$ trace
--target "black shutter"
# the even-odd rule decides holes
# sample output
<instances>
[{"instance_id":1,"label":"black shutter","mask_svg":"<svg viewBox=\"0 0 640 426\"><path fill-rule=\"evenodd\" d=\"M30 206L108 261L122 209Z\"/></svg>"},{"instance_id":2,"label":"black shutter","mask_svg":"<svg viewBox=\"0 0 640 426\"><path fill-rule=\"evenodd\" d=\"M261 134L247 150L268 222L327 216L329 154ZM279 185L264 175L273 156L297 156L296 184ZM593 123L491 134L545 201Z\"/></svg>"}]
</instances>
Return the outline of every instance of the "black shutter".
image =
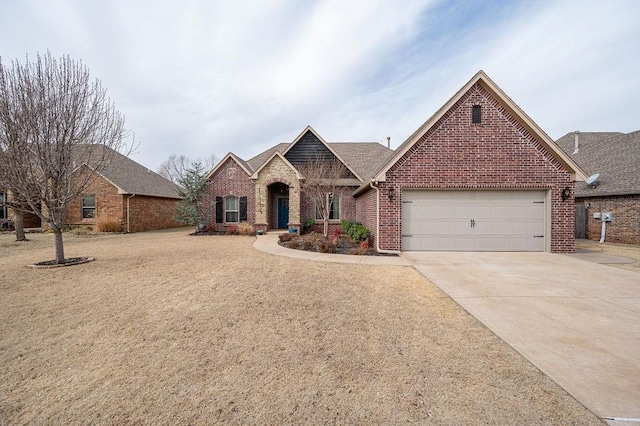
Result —
<instances>
[{"instance_id":1,"label":"black shutter","mask_svg":"<svg viewBox=\"0 0 640 426\"><path fill-rule=\"evenodd\" d=\"M240 197L240 206L239 204L240 212L240 222L247 221L247 198L246 196L244 197Z\"/></svg>"},{"instance_id":2,"label":"black shutter","mask_svg":"<svg viewBox=\"0 0 640 426\"><path fill-rule=\"evenodd\" d=\"M216 197L216 201L215 206L216 206L215 217L215 222L218 223L223 223L223 198L221 197Z\"/></svg>"}]
</instances>

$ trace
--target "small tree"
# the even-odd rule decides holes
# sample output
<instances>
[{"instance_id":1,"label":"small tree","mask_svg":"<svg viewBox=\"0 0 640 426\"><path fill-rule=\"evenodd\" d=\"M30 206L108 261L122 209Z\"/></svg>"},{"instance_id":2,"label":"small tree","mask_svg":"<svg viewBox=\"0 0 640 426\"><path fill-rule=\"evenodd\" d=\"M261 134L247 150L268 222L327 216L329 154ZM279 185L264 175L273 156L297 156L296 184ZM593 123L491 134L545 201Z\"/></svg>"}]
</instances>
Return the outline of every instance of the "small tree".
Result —
<instances>
[{"instance_id":1,"label":"small tree","mask_svg":"<svg viewBox=\"0 0 640 426\"><path fill-rule=\"evenodd\" d=\"M329 159L319 156L308 160L298 168L303 177L301 185L302 190L313 200L318 211L323 221L323 233L325 237L328 236L329 217L334 194L339 186L340 180L345 177L347 170L343 163L336 159Z\"/></svg>"},{"instance_id":2,"label":"small tree","mask_svg":"<svg viewBox=\"0 0 640 426\"><path fill-rule=\"evenodd\" d=\"M0 186L10 189L18 200L24 201L34 213L53 230L55 237L55 261L60 264L65 262L62 234L63 222L70 203L81 195L93 181L112 161L114 152L129 148L124 141L130 133L124 129L124 118L115 108L98 80L90 80L89 71L82 63L65 56L57 61L48 51L42 58L39 54L33 62L27 57L24 65L14 60L8 66L0 61Z\"/></svg>"},{"instance_id":3,"label":"small tree","mask_svg":"<svg viewBox=\"0 0 640 426\"><path fill-rule=\"evenodd\" d=\"M183 155L178 156L174 154L172 155L160 165L158 172L159 174L177 184L181 179L185 178L187 170L196 162L201 163L206 170L211 170L217 162L216 156L212 155L205 159L204 160L199 158L195 160L191 160L187 157Z\"/></svg>"},{"instance_id":4,"label":"small tree","mask_svg":"<svg viewBox=\"0 0 640 426\"><path fill-rule=\"evenodd\" d=\"M177 181L181 188L177 191L182 198L176 206L175 220L183 224L196 226L196 232L199 230L198 225L209 217L215 205L208 196L208 192L209 182L206 178L207 171L200 162L193 162L190 167L185 170L184 175Z\"/></svg>"}]
</instances>

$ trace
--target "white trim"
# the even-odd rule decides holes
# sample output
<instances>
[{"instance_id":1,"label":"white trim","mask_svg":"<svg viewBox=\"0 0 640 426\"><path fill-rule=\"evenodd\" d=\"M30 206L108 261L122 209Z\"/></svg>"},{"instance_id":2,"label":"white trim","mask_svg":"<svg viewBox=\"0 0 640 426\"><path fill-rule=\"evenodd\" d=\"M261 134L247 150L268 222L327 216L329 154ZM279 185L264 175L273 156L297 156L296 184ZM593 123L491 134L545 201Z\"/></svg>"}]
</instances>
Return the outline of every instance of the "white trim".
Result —
<instances>
[{"instance_id":1,"label":"white trim","mask_svg":"<svg viewBox=\"0 0 640 426\"><path fill-rule=\"evenodd\" d=\"M309 131L313 133L320 141L338 160L342 162L347 169L359 180L362 182L363 178L357 173L355 171L335 150L333 150L327 142L308 124L305 128L282 153L283 156L295 146L305 134Z\"/></svg>"},{"instance_id":2,"label":"white trim","mask_svg":"<svg viewBox=\"0 0 640 426\"><path fill-rule=\"evenodd\" d=\"M378 172L371 181L386 181L386 172L395 164L421 139L424 134L440 120L476 83L480 84L510 112L551 154L567 168L573 181L584 181L587 177L586 173L529 117L481 70L466 84L446 103L430 118L411 135L401 146L396 149L396 154Z\"/></svg>"},{"instance_id":3,"label":"white trim","mask_svg":"<svg viewBox=\"0 0 640 426\"><path fill-rule=\"evenodd\" d=\"M257 179L259 174L266 165L270 163L275 157L279 157L291 170L295 172L297 180L300 180L304 178L300 173L281 153L276 151L275 153L271 155L268 160L263 163L252 175L250 175L251 179Z\"/></svg>"},{"instance_id":4,"label":"white trim","mask_svg":"<svg viewBox=\"0 0 640 426\"><path fill-rule=\"evenodd\" d=\"M205 179L208 180L222 167L227 160L231 159L243 169L248 176L252 175L251 171L246 168L243 164L241 160L233 153L229 152L221 161L217 163L215 167L206 175Z\"/></svg>"}]
</instances>

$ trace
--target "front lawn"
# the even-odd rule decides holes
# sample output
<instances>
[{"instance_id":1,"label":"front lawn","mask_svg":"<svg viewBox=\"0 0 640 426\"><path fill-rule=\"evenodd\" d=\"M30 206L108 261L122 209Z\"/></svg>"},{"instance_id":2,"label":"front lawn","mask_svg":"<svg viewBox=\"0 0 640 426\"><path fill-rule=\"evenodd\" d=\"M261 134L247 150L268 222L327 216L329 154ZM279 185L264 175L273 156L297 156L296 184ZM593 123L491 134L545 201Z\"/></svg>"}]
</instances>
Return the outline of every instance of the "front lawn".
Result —
<instances>
[{"instance_id":1,"label":"front lawn","mask_svg":"<svg viewBox=\"0 0 640 426\"><path fill-rule=\"evenodd\" d=\"M30 235L31 242L15 243L11 234L0 235L0 296L0 424L283 424L373 424L601 424L598 419L412 268L315 262L274 256L253 249L254 237L234 236L189 237L190 228L170 231L83 237L65 234L66 256L95 256L95 262L66 268L30 269L24 266L51 257L53 250L52 235Z\"/></svg>"}]
</instances>

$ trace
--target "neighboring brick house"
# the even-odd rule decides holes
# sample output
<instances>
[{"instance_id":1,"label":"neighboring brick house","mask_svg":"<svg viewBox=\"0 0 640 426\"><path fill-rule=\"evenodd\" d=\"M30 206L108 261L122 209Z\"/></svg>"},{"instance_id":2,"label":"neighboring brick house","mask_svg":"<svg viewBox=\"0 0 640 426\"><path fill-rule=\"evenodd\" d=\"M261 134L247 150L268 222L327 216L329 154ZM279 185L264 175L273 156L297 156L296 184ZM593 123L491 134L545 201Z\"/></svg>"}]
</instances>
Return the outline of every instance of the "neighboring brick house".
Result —
<instances>
[{"instance_id":1,"label":"neighboring brick house","mask_svg":"<svg viewBox=\"0 0 640 426\"><path fill-rule=\"evenodd\" d=\"M209 225L220 232L240 222L252 223L257 230L284 229L298 229L309 219L316 220L320 229L321 218L317 215L315 203L301 189L302 175L298 169L310 160L321 157L329 161L340 161L346 169L345 177L339 181L339 186L330 200L330 230L339 227L341 219L356 219L356 204L353 193L393 151L381 144L364 142L328 143L309 125L290 143L281 143L246 161L231 153L227 154L207 176L211 183L209 197L216 203L215 211L209 221Z\"/></svg>"},{"instance_id":2,"label":"neighboring brick house","mask_svg":"<svg viewBox=\"0 0 640 426\"><path fill-rule=\"evenodd\" d=\"M92 225L103 219L109 219L118 221L125 232L138 232L182 226L174 220L176 203L182 198L177 194L178 187L169 180L123 155L113 150L113 157L110 163L96 178L77 199L70 203L65 220L65 224L72 225Z\"/></svg>"},{"instance_id":3,"label":"neighboring brick house","mask_svg":"<svg viewBox=\"0 0 640 426\"><path fill-rule=\"evenodd\" d=\"M109 154L113 156L110 163L83 192L80 196L69 204L64 223L68 225L79 225L94 226L101 220L114 220L118 222L122 231L131 232L140 232L182 226L174 220L176 203L181 199L174 183L121 154L109 149ZM40 218L34 214L25 214L24 228L40 228L42 224ZM11 209L1 209L0 213L11 218ZM82 174L82 169L88 166L80 166L78 172Z\"/></svg>"},{"instance_id":4,"label":"neighboring brick house","mask_svg":"<svg viewBox=\"0 0 640 426\"><path fill-rule=\"evenodd\" d=\"M577 237L600 240L602 231L602 213L612 212L612 220L606 224L605 241L640 245L640 130L630 133L598 132L572 132L557 140L557 144L578 164L590 175L600 174L592 185L581 182L576 185L576 220L580 222L576 227Z\"/></svg>"},{"instance_id":5,"label":"neighboring brick house","mask_svg":"<svg viewBox=\"0 0 640 426\"><path fill-rule=\"evenodd\" d=\"M306 219L314 217L315 207L300 190L302 176L297 168L302 162L319 152L340 159L351 173L339 192L339 205L334 219L356 219L372 230L379 251L436 250L459 251L533 251L574 252L574 181L584 181L586 174L507 96L481 70L434 115L393 152L379 144L327 143L309 126L291 144L280 144L247 161L230 154L209 174L217 209L212 220L219 231L241 220L253 223L257 229L298 228Z\"/></svg>"}]
</instances>

